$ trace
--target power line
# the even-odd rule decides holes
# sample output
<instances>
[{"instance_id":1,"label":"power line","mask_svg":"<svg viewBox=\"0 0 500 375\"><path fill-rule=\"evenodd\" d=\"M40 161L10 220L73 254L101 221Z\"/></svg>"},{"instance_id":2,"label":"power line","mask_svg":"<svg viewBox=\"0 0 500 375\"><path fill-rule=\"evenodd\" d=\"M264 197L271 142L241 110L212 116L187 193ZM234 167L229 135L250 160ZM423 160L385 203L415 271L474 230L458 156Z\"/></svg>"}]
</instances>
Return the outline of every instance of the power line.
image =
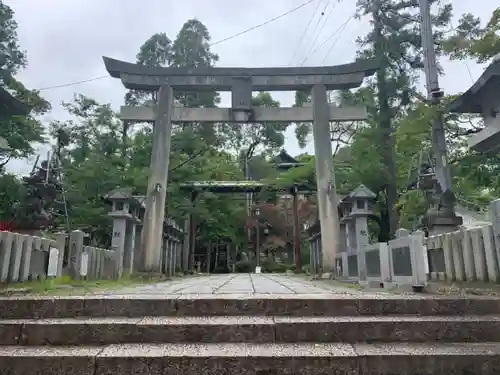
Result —
<instances>
[{"instance_id":1,"label":"power line","mask_svg":"<svg viewBox=\"0 0 500 375\"><path fill-rule=\"evenodd\" d=\"M213 46L232 39L245 34L249 32L271 23L292 13L296 11L317 0L309 0L300 5L286 12L267 21L252 27L241 32L231 36L210 44L210 46Z\"/></svg>"},{"instance_id":2,"label":"power line","mask_svg":"<svg viewBox=\"0 0 500 375\"><path fill-rule=\"evenodd\" d=\"M332 34L317 47L312 53L305 57L301 64L302 65L314 54L330 40L343 28L345 28L347 24L348 24L353 17L354 16L350 16L338 29L337 28L333 34Z\"/></svg>"},{"instance_id":3,"label":"power line","mask_svg":"<svg viewBox=\"0 0 500 375\"><path fill-rule=\"evenodd\" d=\"M333 43L330 48L325 55L326 56L324 58L322 62L323 64L339 40L346 28L352 18L351 16L343 25L337 37Z\"/></svg>"},{"instance_id":4,"label":"power line","mask_svg":"<svg viewBox=\"0 0 500 375\"><path fill-rule=\"evenodd\" d=\"M323 10L320 15L316 24L313 32L312 33L312 38L314 38L314 34L315 35L319 25L329 4L327 2ZM318 38L320 36L318 35L319 36L315 38L311 44L311 46L309 50L306 55L306 56L309 55L314 46L314 44Z\"/></svg>"},{"instance_id":5,"label":"power line","mask_svg":"<svg viewBox=\"0 0 500 375\"><path fill-rule=\"evenodd\" d=\"M73 82L65 84L56 85L52 86L49 86L37 89L38 91L42 91L52 89L66 87L81 84L89 82L95 81L106 78L109 78L109 75L104 75L106 76L101 76L85 80Z\"/></svg>"},{"instance_id":6,"label":"power line","mask_svg":"<svg viewBox=\"0 0 500 375\"><path fill-rule=\"evenodd\" d=\"M464 64L465 65L472 83L474 84L475 82L475 80L473 76L472 72L468 63L466 59L462 60ZM453 21L450 20L450 25L453 30L457 30L458 28L456 29L453 24Z\"/></svg>"},{"instance_id":7,"label":"power line","mask_svg":"<svg viewBox=\"0 0 500 375\"><path fill-rule=\"evenodd\" d=\"M328 21L328 20L333 12L337 3L334 3L330 11L324 20L323 24L322 24L320 29L319 32L314 40L311 44L311 49L310 47L309 53L313 48L314 46L317 42L324 28ZM326 6L325 9L326 11Z\"/></svg>"},{"instance_id":8,"label":"power line","mask_svg":"<svg viewBox=\"0 0 500 375\"><path fill-rule=\"evenodd\" d=\"M292 13L296 11L317 0L309 0L290 10L267 21L230 36L209 44L210 48L211 47L230 40L267 25ZM100 80L105 78L109 78L109 74L104 76L95 77L93 78L69 83L44 87L37 90L42 91L52 89L67 87L90 82Z\"/></svg>"},{"instance_id":9,"label":"power line","mask_svg":"<svg viewBox=\"0 0 500 375\"><path fill-rule=\"evenodd\" d=\"M291 65L292 62L295 57L296 56L299 49L306 36L313 19L316 14L317 10L319 9L320 3L321 2L318 2L316 7L310 18L308 23L305 29L302 34L302 37L301 37L293 55L292 56L288 65Z\"/></svg>"}]
</instances>

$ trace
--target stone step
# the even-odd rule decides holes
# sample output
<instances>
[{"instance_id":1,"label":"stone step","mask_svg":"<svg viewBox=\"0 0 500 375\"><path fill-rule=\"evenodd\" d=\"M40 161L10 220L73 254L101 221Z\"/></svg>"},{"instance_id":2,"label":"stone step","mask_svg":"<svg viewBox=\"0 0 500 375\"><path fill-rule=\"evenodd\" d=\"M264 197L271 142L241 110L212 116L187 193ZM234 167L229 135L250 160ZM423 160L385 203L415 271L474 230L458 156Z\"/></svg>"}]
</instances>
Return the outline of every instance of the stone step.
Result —
<instances>
[{"instance_id":1,"label":"stone step","mask_svg":"<svg viewBox=\"0 0 500 375\"><path fill-rule=\"evenodd\" d=\"M222 344L162 344L154 345L134 344L88 347L59 347L55 348L39 347L7 346L0 349L0 366L3 375L35 375L39 374L64 375L68 374L81 375L121 375L128 374L145 375L224 374L239 375L260 374L287 375L291 374L324 375L328 374L419 375L469 374L496 375L500 374L500 343L441 344L437 343L425 344L406 343L390 344L335 344L315 343L293 344L248 344L224 343Z\"/></svg>"},{"instance_id":2,"label":"stone step","mask_svg":"<svg viewBox=\"0 0 500 375\"><path fill-rule=\"evenodd\" d=\"M285 343L304 342L342 342L347 343L370 342L500 342L500 316L399 316L319 317L299 317L279 316L275 317L220 316L216 317L156 317L134 318L86 318L74 319L70 318L27 320L0 320L0 345L29 345L33 346L92 345L131 343L200 343L243 342L264 343L281 342Z\"/></svg>"},{"instance_id":3,"label":"stone step","mask_svg":"<svg viewBox=\"0 0 500 375\"><path fill-rule=\"evenodd\" d=\"M126 296L107 295L103 296L39 297L0 297L0 317L4 319L53 318L86 316L91 317L132 317L155 316L210 316L261 315L316 316L353 316L376 315L479 315L500 314L500 298L479 296L475 297L399 295L383 294L377 295L299 294L258 296L225 294L207 294L209 295L141 296L134 295Z\"/></svg>"}]
</instances>

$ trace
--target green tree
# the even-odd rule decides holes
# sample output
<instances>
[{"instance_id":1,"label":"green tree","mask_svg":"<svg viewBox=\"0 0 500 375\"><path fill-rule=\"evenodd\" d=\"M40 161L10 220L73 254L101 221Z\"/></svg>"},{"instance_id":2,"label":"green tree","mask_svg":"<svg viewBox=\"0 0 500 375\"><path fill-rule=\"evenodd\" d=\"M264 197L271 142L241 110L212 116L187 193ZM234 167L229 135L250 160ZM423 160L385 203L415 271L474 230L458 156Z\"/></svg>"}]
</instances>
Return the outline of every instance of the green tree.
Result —
<instances>
[{"instance_id":1,"label":"green tree","mask_svg":"<svg viewBox=\"0 0 500 375\"><path fill-rule=\"evenodd\" d=\"M448 53L451 59L458 59L471 58L475 59L480 63L486 62L500 53L500 7L497 7L493 12L489 21L483 26L481 26L481 20L470 13L463 14L460 19L457 27L453 30L453 34L446 39L443 44L443 50Z\"/></svg>"},{"instance_id":2,"label":"green tree","mask_svg":"<svg viewBox=\"0 0 500 375\"><path fill-rule=\"evenodd\" d=\"M136 56L136 63L150 67L164 67L170 65L172 58L172 42L165 33L157 33L152 35L149 39L144 42ZM145 92L137 90L129 90L125 96L125 104L131 106L137 106L146 104L150 101L156 101L156 92Z\"/></svg>"},{"instance_id":3,"label":"green tree","mask_svg":"<svg viewBox=\"0 0 500 375\"><path fill-rule=\"evenodd\" d=\"M29 90L19 81L15 77L19 70L25 67L27 63L27 54L19 46L17 31L18 25L14 18L14 11L0 0L0 87L9 91L12 95L30 108L28 116L16 116L8 118L0 118L0 136L7 140L11 150L0 150L0 171L4 168L10 159L23 158L32 155L34 151L33 145L37 142L44 142L44 130L42 124L35 117L46 112L50 109L50 104L42 98L36 90Z\"/></svg>"}]
</instances>

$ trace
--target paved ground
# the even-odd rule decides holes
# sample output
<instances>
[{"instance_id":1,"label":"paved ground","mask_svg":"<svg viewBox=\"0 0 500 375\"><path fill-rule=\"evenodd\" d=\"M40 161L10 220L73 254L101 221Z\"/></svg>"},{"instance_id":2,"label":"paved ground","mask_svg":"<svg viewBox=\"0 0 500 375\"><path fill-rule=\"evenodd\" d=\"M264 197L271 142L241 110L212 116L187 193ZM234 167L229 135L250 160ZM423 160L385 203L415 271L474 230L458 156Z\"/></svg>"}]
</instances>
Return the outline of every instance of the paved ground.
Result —
<instances>
[{"instance_id":1,"label":"paved ground","mask_svg":"<svg viewBox=\"0 0 500 375\"><path fill-rule=\"evenodd\" d=\"M360 294L360 292L354 289L340 286L335 286L324 284L320 282L314 283L303 278L295 276L268 274L226 274L222 275L217 275L190 277L178 280L121 289L105 294L136 295L153 295L157 294L166 295L220 295L222 296L227 294L250 295L272 294L283 295L306 294L322 295L341 294Z\"/></svg>"}]
</instances>

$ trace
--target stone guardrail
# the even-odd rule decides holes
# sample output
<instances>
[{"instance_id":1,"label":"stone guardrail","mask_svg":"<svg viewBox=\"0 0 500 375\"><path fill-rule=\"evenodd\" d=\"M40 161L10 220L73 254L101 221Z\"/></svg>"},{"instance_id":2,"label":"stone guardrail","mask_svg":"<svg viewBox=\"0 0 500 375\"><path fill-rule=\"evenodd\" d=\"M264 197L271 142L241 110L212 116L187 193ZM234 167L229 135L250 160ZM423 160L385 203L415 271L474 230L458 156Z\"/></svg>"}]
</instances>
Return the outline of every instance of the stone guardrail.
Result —
<instances>
[{"instance_id":1,"label":"stone guardrail","mask_svg":"<svg viewBox=\"0 0 500 375\"><path fill-rule=\"evenodd\" d=\"M450 233L443 234L426 238L425 243L427 248L428 268L428 275L430 280L465 281L481 281L500 282L499 246L495 242L493 224L477 228L463 229Z\"/></svg>"},{"instance_id":2,"label":"stone guardrail","mask_svg":"<svg viewBox=\"0 0 500 375\"><path fill-rule=\"evenodd\" d=\"M41 280L51 277L60 277L66 274L70 275L73 279L117 279L115 252L111 250L83 245L84 232L74 231L69 234L68 242L65 234L57 234L54 239L50 239L13 232L0 232L0 283L6 283L21 282L33 280Z\"/></svg>"}]
</instances>

